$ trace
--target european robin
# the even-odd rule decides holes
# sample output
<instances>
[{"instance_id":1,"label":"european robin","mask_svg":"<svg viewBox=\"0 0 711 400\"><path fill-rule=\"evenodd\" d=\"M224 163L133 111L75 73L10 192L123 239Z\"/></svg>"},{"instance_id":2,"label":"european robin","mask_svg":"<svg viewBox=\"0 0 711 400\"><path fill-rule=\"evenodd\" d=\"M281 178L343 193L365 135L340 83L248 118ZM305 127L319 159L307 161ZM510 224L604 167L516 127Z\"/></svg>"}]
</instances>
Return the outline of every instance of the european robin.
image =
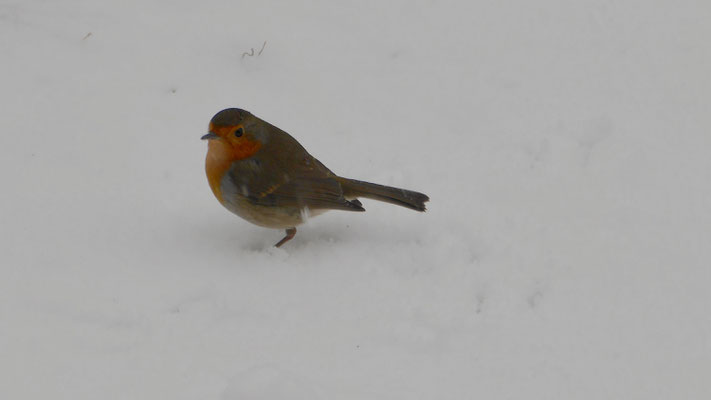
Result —
<instances>
[{"instance_id":1,"label":"european robin","mask_svg":"<svg viewBox=\"0 0 711 400\"><path fill-rule=\"evenodd\" d=\"M425 211L425 203L430 199L425 194L341 177L335 174L307 152L291 135L244 110L231 108L218 112L210 121L209 132L200 139L208 140L208 150L206 158L206 172L209 184L215 196L225 208L250 222L263 227L285 229L287 235L274 246L279 247L296 235L296 226L304 222L307 216L314 216L329 210L365 211L358 198L363 197L391 203L418 211Z\"/></svg>"}]
</instances>

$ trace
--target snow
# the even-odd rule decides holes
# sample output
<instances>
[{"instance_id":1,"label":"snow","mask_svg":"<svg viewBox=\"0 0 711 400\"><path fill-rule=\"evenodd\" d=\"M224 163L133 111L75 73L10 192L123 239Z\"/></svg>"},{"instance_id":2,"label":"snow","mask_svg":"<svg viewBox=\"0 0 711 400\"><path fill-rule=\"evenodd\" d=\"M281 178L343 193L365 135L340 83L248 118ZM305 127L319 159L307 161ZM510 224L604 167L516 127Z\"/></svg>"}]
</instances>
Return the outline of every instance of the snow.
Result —
<instances>
[{"instance_id":1,"label":"snow","mask_svg":"<svg viewBox=\"0 0 711 400\"><path fill-rule=\"evenodd\" d=\"M699 399L711 397L711 297L709 293L711 250L711 113L711 47L709 43L711 8L706 1L634 1L388 2L68 1L6 1L0 4L1 101L0 138L0 398L7 399L540 399ZM223 209L212 196L202 169L207 145L199 140L213 114L226 107L242 107L291 133L325 165L344 176L423 191L432 199L425 214L364 199L365 213L331 212L309 221L283 249L271 247L284 233L251 225Z\"/></svg>"}]
</instances>

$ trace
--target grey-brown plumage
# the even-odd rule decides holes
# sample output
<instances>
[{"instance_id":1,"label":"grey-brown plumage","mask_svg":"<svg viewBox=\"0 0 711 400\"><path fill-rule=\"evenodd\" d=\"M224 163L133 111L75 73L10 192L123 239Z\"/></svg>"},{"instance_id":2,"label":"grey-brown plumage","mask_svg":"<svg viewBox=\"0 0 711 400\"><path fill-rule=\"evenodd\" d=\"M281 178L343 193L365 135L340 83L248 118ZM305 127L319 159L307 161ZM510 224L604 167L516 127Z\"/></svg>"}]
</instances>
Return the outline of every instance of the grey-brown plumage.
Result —
<instances>
[{"instance_id":1,"label":"grey-brown plumage","mask_svg":"<svg viewBox=\"0 0 711 400\"><path fill-rule=\"evenodd\" d=\"M317 215L328 210L365 211L358 198L369 198L398 205L419 211L424 211L428 196L418 192L339 177L306 151L291 135L246 111L234 108L223 110L214 116L210 124L210 132L202 138L211 139L206 162L206 170L213 192L226 208L253 223L267 227L287 229L287 237L276 245L280 245L295 235L295 226L302 223L306 214Z\"/></svg>"}]
</instances>

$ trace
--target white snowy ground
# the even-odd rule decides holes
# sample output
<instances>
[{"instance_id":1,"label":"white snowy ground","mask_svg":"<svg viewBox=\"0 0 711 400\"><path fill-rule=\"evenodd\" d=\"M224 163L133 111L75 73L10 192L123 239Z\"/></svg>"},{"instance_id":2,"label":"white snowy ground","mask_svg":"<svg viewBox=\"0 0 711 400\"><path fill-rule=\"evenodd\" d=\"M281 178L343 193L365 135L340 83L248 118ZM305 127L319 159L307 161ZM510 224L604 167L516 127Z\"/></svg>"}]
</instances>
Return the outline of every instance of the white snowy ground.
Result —
<instances>
[{"instance_id":1,"label":"white snowy ground","mask_svg":"<svg viewBox=\"0 0 711 400\"><path fill-rule=\"evenodd\" d=\"M1 108L0 131L0 399L711 399L711 156L711 7L708 1L473 1L304 2L4 1L0 5ZM346 176L423 191L432 197L426 214L365 200L366 214L332 212L310 221L283 250L270 247L283 233L253 226L224 210L211 195L202 169L206 145L199 140L213 114L225 107L242 107L286 130L330 168ZM265 43L261 56L241 57Z\"/></svg>"}]
</instances>

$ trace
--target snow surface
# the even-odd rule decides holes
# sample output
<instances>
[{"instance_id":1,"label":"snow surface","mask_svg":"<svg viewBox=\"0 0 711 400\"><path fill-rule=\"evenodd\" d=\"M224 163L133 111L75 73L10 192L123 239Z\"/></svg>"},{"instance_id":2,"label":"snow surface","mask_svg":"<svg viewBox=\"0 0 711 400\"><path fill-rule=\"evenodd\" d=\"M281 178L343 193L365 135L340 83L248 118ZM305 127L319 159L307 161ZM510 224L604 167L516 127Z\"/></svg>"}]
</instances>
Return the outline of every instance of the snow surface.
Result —
<instances>
[{"instance_id":1,"label":"snow surface","mask_svg":"<svg viewBox=\"0 0 711 400\"><path fill-rule=\"evenodd\" d=\"M417 1L358 2L4 1L0 5L1 102L0 167L3 188L0 202L0 399L711 399L711 207L711 30L709 1ZM270 247L283 233L250 225L222 208L209 191L203 168L206 145L199 140L213 114L225 107L242 107L290 132L323 163L344 176L423 191L432 197L426 214L365 200L366 214L332 212L309 221L282 250Z\"/></svg>"}]
</instances>

